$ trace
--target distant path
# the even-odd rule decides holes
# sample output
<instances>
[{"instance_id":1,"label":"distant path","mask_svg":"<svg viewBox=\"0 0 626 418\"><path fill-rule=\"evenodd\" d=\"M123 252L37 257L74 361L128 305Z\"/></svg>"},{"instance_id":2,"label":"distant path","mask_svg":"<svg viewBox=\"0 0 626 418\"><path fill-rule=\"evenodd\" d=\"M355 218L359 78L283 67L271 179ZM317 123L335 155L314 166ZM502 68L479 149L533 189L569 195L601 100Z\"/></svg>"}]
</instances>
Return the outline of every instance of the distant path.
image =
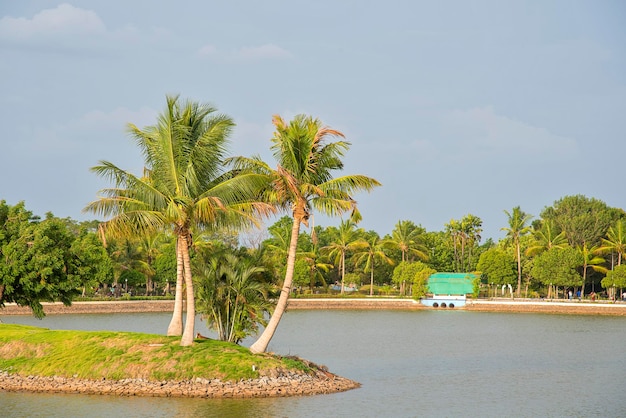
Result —
<instances>
[{"instance_id":1,"label":"distant path","mask_svg":"<svg viewBox=\"0 0 626 418\"><path fill-rule=\"evenodd\" d=\"M458 310L496 312L502 312L570 314L626 316L626 303L621 302L613 303L605 301L580 301L516 299L473 300L469 299L465 307L453 309ZM322 298L318 299L289 299L288 310L318 309L414 310L437 309L442 310L447 308L429 308L411 299L387 298ZM174 300L160 300L156 301L142 300L135 301L116 301L74 302L69 308L60 303L43 303L45 314L93 314L116 313L151 312L173 312ZM0 310L0 316L7 315L33 315L28 307L19 307L14 304L8 304Z\"/></svg>"}]
</instances>

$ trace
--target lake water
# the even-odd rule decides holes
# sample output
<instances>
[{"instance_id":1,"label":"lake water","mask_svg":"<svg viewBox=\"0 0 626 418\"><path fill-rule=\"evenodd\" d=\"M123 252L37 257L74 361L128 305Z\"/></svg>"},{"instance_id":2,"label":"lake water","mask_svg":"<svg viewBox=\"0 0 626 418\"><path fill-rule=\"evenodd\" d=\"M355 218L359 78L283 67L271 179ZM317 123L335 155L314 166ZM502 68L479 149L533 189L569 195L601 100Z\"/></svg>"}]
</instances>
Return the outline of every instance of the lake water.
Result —
<instances>
[{"instance_id":1,"label":"lake water","mask_svg":"<svg viewBox=\"0 0 626 418\"><path fill-rule=\"evenodd\" d=\"M284 316L269 350L286 355L296 355L326 366L335 373L362 383L362 388L338 394L291 398L236 400L179 399L50 394L0 393L0 411L8 417L388 417L626 417L626 318L618 317L491 313L457 311L359 311L323 310L319 311L290 311ZM113 330L164 333L170 318L170 314L111 314L107 315L64 315L48 316L42 321L23 316L3 316L4 323L21 323L56 329ZM203 322L197 322L197 331L208 335Z\"/></svg>"}]
</instances>

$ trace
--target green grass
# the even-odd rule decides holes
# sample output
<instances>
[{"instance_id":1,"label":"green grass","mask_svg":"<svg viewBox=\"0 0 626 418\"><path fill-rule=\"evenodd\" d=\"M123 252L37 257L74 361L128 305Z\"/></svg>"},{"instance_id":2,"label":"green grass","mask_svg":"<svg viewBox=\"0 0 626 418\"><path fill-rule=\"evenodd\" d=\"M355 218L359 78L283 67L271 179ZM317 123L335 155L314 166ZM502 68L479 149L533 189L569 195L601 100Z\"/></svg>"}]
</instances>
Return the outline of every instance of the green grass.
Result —
<instances>
[{"instance_id":1,"label":"green grass","mask_svg":"<svg viewBox=\"0 0 626 418\"><path fill-rule=\"evenodd\" d=\"M196 340L191 347L180 347L180 338L141 333L94 331L61 331L22 325L0 324L0 370L23 375L74 377L85 379L144 379L153 381L174 380L179 381L199 378L237 381L241 379L255 378L277 369L309 371L309 363L291 358L282 358L268 354L254 355L246 348L230 343L212 340Z\"/></svg>"}]
</instances>

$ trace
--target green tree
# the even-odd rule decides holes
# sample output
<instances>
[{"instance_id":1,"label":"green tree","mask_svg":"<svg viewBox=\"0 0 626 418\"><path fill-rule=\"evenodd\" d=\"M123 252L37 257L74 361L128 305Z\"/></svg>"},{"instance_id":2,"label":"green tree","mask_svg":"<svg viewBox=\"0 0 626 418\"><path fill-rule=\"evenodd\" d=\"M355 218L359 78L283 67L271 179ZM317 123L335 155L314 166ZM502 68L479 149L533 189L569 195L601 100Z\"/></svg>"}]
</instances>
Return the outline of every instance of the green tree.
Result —
<instances>
[{"instance_id":1,"label":"green tree","mask_svg":"<svg viewBox=\"0 0 626 418\"><path fill-rule=\"evenodd\" d=\"M522 262L521 257L521 251L520 238L525 235L531 230L528 224L532 216L523 212L519 206L517 206L510 212L504 211L508 218L508 227L504 227L501 229L507 232L507 237L515 248L518 271L517 297L520 297L521 293Z\"/></svg>"},{"instance_id":2,"label":"green tree","mask_svg":"<svg viewBox=\"0 0 626 418\"><path fill-rule=\"evenodd\" d=\"M98 288L100 284L108 281L113 275L113 269L112 262L107 252L102 243L94 232L89 232L86 228L81 228L78 235L71 245L71 252L74 256L73 265L69 273L76 276L76 279L81 281L83 289L83 296L85 296L87 287Z\"/></svg>"},{"instance_id":3,"label":"green tree","mask_svg":"<svg viewBox=\"0 0 626 418\"><path fill-rule=\"evenodd\" d=\"M364 272L370 272L370 296L374 295L373 294L375 265L377 261L391 265L395 264L393 260L384 252L384 246L378 234L372 234L368 240L363 239L356 242L354 247L355 251L355 265L364 265Z\"/></svg>"},{"instance_id":4,"label":"green tree","mask_svg":"<svg viewBox=\"0 0 626 418\"><path fill-rule=\"evenodd\" d=\"M532 276L536 278L545 285L560 287L576 287L582 285L582 278L577 269L583 265L582 255L574 248L568 247L564 249L554 249L546 251L535 257L532 269Z\"/></svg>"},{"instance_id":5,"label":"green tree","mask_svg":"<svg viewBox=\"0 0 626 418\"><path fill-rule=\"evenodd\" d=\"M624 211L620 209L609 208L605 203L600 200L580 195L567 196L555 202L553 206L545 208L540 215L542 219L547 220L549 219L554 221L560 230L564 232L567 238L569 245L574 248L587 242L587 245L594 246L601 244L601 240L606 234L610 226L615 224L616 221L625 217Z\"/></svg>"},{"instance_id":6,"label":"green tree","mask_svg":"<svg viewBox=\"0 0 626 418\"><path fill-rule=\"evenodd\" d=\"M101 191L102 196L84 209L110 218L105 224L108 233L123 237L139 236L169 230L176 236L177 272L175 305L172 319L168 328L168 335L182 335L181 346L193 344L194 332L195 305L190 260L190 251L193 229L218 229L222 227L242 227L254 222L259 212L268 211L266 206L253 203L258 192L256 176L244 176L225 170L224 161L228 142L227 138L234 124L230 117L216 114L216 109L211 106L190 101L180 103L177 97L167 97L167 108L158 118L157 124L141 129L132 124L127 127L145 157L144 175L139 177L106 161L92 168L95 173L114 182L115 187ZM185 326L183 331L183 282L186 290L187 310Z\"/></svg>"},{"instance_id":7,"label":"green tree","mask_svg":"<svg viewBox=\"0 0 626 418\"><path fill-rule=\"evenodd\" d=\"M21 202L12 207L0 200L0 306L12 302L22 306L29 306L36 318L45 316L41 301L60 301L66 305L70 305L73 297L77 295L82 280L77 274L67 274L77 264L71 247L75 238L63 221L48 214L45 220L38 222Z\"/></svg>"},{"instance_id":8,"label":"green tree","mask_svg":"<svg viewBox=\"0 0 626 418\"><path fill-rule=\"evenodd\" d=\"M487 250L481 254L477 265L477 269L485 279L486 278L488 283L496 285L506 285L514 283L517 276L516 267L516 260L508 253L498 248L493 248Z\"/></svg>"},{"instance_id":9,"label":"green tree","mask_svg":"<svg viewBox=\"0 0 626 418\"><path fill-rule=\"evenodd\" d=\"M381 184L375 179L361 175L352 175L333 178L333 171L343 169L342 157L351 145L345 141L327 142L328 137L343 137L342 133L324 126L319 120L303 115L298 115L288 124L279 116L274 116L273 123L276 129L273 136L271 149L278 164L275 170L258 157L232 159L235 167L265 175L270 186L263 195L264 200L284 210L290 210L294 219L290 242L285 278L276 308L267 326L257 341L251 346L251 350L256 353L265 352L286 308L291 288L295 264L298 237L301 224L306 226L314 208L325 214L332 216L351 211L353 221L361 218L352 194L362 190L368 191Z\"/></svg>"},{"instance_id":10,"label":"green tree","mask_svg":"<svg viewBox=\"0 0 626 418\"><path fill-rule=\"evenodd\" d=\"M626 264L624 265L619 265L613 268L613 270L608 271L606 276L602 279L601 284L603 288L611 290L614 295L616 288L626 288Z\"/></svg>"},{"instance_id":11,"label":"green tree","mask_svg":"<svg viewBox=\"0 0 626 418\"><path fill-rule=\"evenodd\" d=\"M427 283L428 279L435 271L422 262L407 262L405 261L400 263L394 268L392 280L395 284L410 283L412 287L411 291L414 298L418 299L427 293Z\"/></svg>"}]
</instances>

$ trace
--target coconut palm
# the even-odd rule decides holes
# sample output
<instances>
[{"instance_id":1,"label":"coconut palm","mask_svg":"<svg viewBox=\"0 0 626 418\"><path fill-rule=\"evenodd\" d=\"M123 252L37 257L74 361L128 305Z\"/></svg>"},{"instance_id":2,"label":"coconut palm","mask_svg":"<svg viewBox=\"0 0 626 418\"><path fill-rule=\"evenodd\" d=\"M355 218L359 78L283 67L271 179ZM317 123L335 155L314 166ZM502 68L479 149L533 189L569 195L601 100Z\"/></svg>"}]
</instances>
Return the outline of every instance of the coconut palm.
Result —
<instances>
[{"instance_id":1,"label":"coconut palm","mask_svg":"<svg viewBox=\"0 0 626 418\"><path fill-rule=\"evenodd\" d=\"M422 260L428 260L427 250L421 243L421 235L423 232L423 228L416 226L413 222L406 220L400 221L395 225L391 238L385 239L384 246L388 248L394 248L401 251L401 262L408 261L407 258L411 257L411 258L415 257Z\"/></svg>"},{"instance_id":2,"label":"coconut palm","mask_svg":"<svg viewBox=\"0 0 626 418\"><path fill-rule=\"evenodd\" d=\"M373 234L369 239L358 242L354 256L355 256L355 265L364 265L364 272L370 272L370 296L373 296L374 278L375 262L380 261L393 266L394 262L384 251L382 242L380 238L377 234Z\"/></svg>"},{"instance_id":3,"label":"coconut palm","mask_svg":"<svg viewBox=\"0 0 626 418\"><path fill-rule=\"evenodd\" d=\"M602 266L605 262L604 258L597 255L599 247L595 246L588 248L586 242L581 246L577 247L578 252L582 255L583 263L583 269L581 291L581 297L584 297L585 282L586 282L588 268L591 268L593 271L601 273L606 274L608 270Z\"/></svg>"},{"instance_id":4,"label":"coconut palm","mask_svg":"<svg viewBox=\"0 0 626 418\"><path fill-rule=\"evenodd\" d=\"M515 247L517 264L518 266L518 277L517 296L520 297L521 293L521 279L522 275L520 238L531 230L528 223L532 217L531 215L527 214L521 210L520 206L516 206L511 212L504 210L508 218L508 222L509 226L500 229L507 232L507 236L512 242Z\"/></svg>"},{"instance_id":5,"label":"coconut palm","mask_svg":"<svg viewBox=\"0 0 626 418\"><path fill-rule=\"evenodd\" d=\"M264 174L271 183L262 198L284 210L290 210L294 219L291 235L285 278L276 308L266 328L259 338L250 348L255 353L265 352L286 308L293 279L298 238L301 223L308 227L308 221L314 208L327 215L334 216L350 211L354 221L360 218L356 203L351 194L362 190L369 191L380 184L377 180L363 175L351 175L333 178L333 171L343 169L343 163L341 159L350 146L349 142L343 140L328 142L329 137L345 137L340 131L323 126L320 120L306 115L298 115L288 124L279 116L274 116L273 121L275 128L271 149L277 162L277 168L273 169L258 157L248 158L239 157L231 160L234 167Z\"/></svg>"},{"instance_id":6,"label":"coconut palm","mask_svg":"<svg viewBox=\"0 0 626 418\"><path fill-rule=\"evenodd\" d=\"M260 213L266 213L268 205L253 202L251 197L258 193L256 176L240 176L225 169L223 164L228 142L227 138L234 124L231 118L216 113L215 107L190 101L180 102L177 96L168 96L166 110L158 117L157 124L141 129L130 123L127 128L145 157L145 166L143 176L139 177L106 161L92 168L93 172L114 182L116 187L102 190L102 196L84 209L110 218L105 225L108 234L126 237L168 230L176 236L177 272L175 305L172 319L168 328L168 335L182 335L181 345L193 344L195 308L189 249L192 244L192 228L239 227L253 223ZM182 329L183 303L183 281L186 289L187 311L184 333Z\"/></svg>"},{"instance_id":7,"label":"coconut palm","mask_svg":"<svg viewBox=\"0 0 626 418\"><path fill-rule=\"evenodd\" d=\"M553 248L558 249L563 249L568 245L567 238L564 232L556 233L557 229L555 222L550 219L542 221L541 228L532 232L533 242L527 249L525 253L528 256L532 256L537 255L544 251L549 250Z\"/></svg>"},{"instance_id":8,"label":"coconut palm","mask_svg":"<svg viewBox=\"0 0 626 418\"><path fill-rule=\"evenodd\" d=\"M344 290L345 268L346 254L350 251L357 248L360 243L359 232L356 228L356 223L351 220L346 220L341 222L335 238L329 245L322 248L323 251L326 252L330 260L334 262L338 269L341 277L341 289L340 293L343 294Z\"/></svg>"},{"instance_id":9,"label":"coconut palm","mask_svg":"<svg viewBox=\"0 0 626 418\"><path fill-rule=\"evenodd\" d=\"M626 254L626 220L618 220L615 225L609 228L606 237L602 239L602 245L598 249L598 253L617 253L618 258L617 266L621 265L623 255Z\"/></svg>"}]
</instances>

